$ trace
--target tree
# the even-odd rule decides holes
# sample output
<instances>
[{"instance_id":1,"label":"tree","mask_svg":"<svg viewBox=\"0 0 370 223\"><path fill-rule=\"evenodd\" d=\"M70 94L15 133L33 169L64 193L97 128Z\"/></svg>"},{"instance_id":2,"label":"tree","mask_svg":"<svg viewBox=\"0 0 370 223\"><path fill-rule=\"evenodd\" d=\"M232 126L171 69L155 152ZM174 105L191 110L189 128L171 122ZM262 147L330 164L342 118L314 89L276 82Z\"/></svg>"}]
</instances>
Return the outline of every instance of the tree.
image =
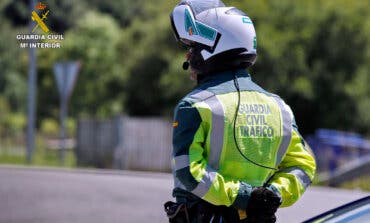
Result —
<instances>
[{"instance_id":1,"label":"tree","mask_svg":"<svg viewBox=\"0 0 370 223\"><path fill-rule=\"evenodd\" d=\"M145 116L152 115L172 116L172 111L177 101L187 93L193 86L186 72L181 69L185 51L174 40L170 25L169 14L176 3L164 0L152 1L112 1L104 2L96 0L88 1L61 1L51 0L47 3L51 11L48 23L52 30L66 34L61 49L39 49L39 82L38 103L39 119L57 116L59 102L54 79L52 75L52 65L59 60L80 60L82 64L80 75L70 105L70 112L76 115L88 115L104 117L122 113ZM294 0L274 1L269 0L249 1L235 1L225 0L227 5L234 5L243 10L252 18L257 31L258 49L257 63L250 70L253 79L267 90L281 95L294 110L302 134L312 133L317 128L321 127L355 131L370 134L370 93L368 88L370 68L370 14L368 1L358 1L340 0L335 1L303 0L298 3ZM27 57L27 52L18 48L14 35L18 32L27 32L27 1L15 1L5 0L0 3L1 18L0 27L0 93L10 106L11 111L25 110Z\"/></svg>"},{"instance_id":2,"label":"tree","mask_svg":"<svg viewBox=\"0 0 370 223\"><path fill-rule=\"evenodd\" d=\"M166 3L166 7L157 7L158 2L146 4L143 8L143 15L151 15L150 17L146 16L135 18L129 26L123 30L123 34L120 41L120 54L123 59L122 62L124 71L129 77L125 85L125 91L127 92L126 111L131 115L172 115L172 110L180 96L184 96L186 92L191 89L192 84L187 78L183 81L178 81L185 79L180 75L185 72L180 71L185 52L179 53L181 48L177 44L172 33L169 21L168 12L171 8L171 4ZM165 1L160 1L163 6Z\"/></svg>"},{"instance_id":3,"label":"tree","mask_svg":"<svg viewBox=\"0 0 370 223\"><path fill-rule=\"evenodd\" d=\"M118 25L111 16L92 11L79 18L75 27L66 32L65 37L61 49L49 49L39 50L39 56L40 60L39 69L39 83L40 88L39 92L44 92L44 94L39 94L40 116L45 117L56 116L58 104L57 88L52 73L53 64L58 61L69 60L78 60L81 64L81 68L77 82L70 103L70 111L74 114L81 114L99 116L107 116L123 111L122 102L124 99L121 83L125 79L121 72L122 68L116 49L120 32ZM43 107L48 104L47 108Z\"/></svg>"},{"instance_id":4,"label":"tree","mask_svg":"<svg viewBox=\"0 0 370 223\"><path fill-rule=\"evenodd\" d=\"M11 107L11 110L20 111L25 111L25 107L26 89L27 91L26 84L27 77L25 74L26 70L24 66L27 62L24 52L20 50L18 41L16 39L16 34L20 29L13 29L7 21L7 20L0 20L0 85L0 95L3 95L4 97L9 103Z\"/></svg>"}]
</instances>

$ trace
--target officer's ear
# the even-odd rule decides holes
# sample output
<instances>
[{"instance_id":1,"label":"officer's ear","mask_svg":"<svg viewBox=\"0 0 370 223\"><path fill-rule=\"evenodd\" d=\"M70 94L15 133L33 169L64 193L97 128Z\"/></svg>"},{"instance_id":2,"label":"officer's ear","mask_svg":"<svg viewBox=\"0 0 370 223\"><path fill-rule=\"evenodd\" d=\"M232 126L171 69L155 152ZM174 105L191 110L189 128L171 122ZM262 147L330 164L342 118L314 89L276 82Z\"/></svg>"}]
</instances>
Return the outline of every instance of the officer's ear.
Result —
<instances>
[{"instance_id":1,"label":"officer's ear","mask_svg":"<svg viewBox=\"0 0 370 223\"><path fill-rule=\"evenodd\" d=\"M193 81L197 81L199 84L198 75L198 74L196 70L190 67L190 79Z\"/></svg>"}]
</instances>

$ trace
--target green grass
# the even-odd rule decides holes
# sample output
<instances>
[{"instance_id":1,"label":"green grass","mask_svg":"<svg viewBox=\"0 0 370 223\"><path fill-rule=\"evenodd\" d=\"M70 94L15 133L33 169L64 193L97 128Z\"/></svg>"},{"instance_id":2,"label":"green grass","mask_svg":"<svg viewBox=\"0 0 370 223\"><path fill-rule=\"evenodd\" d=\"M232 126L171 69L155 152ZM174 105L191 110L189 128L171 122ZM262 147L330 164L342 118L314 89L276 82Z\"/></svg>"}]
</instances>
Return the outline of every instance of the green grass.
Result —
<instances>
[{"instance_id":1,"label":"green grass","mask_svg":"<svg viewBox=\"0 0 370 223\"><path fill-rule=\"evenodd\" d=\"M48 149L43 148L39 148L34 151L32 161L29 165L42 166L57 166L72 167L76 167L76 161L75 156L73 151L66 151L65 154L64 165L61 164L59 156L58 151L46 150ZM27 162L25 153L20 155L10 154L4 153L0 153L0 164L10 164L21 165L28 164Z\"/></svg>"},{"instance_id":2,"label":"green grass","mask_svg":"<svg viewBox=\"0 0 370 223\"><path fill-rule=\"evenodd\" d=\"M72 167L76 167L76 160L75 155L73 150L66 150L64 156L64 165L61 164L59 156L59 151L46 148L42 140L38 137L36 141L35 149L33 153L32 162L27 164L26 154L26 150L25 145L16 147L8 144L7 146L0 146L0 164L24 165L26 164L38 166L52 166L56 167L60 166L74 168Z\"/></svg>"},{"instance_id":3,"label":"green grass","mask_svg":"<svg viewBox=\"0 0 370 223\"><path fill-rule=\"evenodd\" d=\"M10 155L6 154L0 154L0 164L16 164L20 165L21 164L25 164L25 157L21 156Z\"/></svg>"},{"instance_id":4,"label":"green grass","mask_svg":"<svg viewBox=\"0 0 370 223\"><path fill-rule=\"evenodd\" d=\"M358 189L366 191L370 191L370 174L368 174L364 176L354 180L344 183L341 185L340 186L341 188L352 189Z\"/></svg>"}]
</instances>

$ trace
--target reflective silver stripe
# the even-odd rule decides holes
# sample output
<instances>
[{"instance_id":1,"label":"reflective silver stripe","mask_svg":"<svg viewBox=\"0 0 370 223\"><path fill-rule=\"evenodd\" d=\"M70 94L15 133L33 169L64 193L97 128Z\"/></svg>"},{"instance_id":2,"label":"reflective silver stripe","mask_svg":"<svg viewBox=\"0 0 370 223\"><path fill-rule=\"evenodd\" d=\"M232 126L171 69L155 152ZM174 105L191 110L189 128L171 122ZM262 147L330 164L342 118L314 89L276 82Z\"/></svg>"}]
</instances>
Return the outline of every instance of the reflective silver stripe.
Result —
<instances>
[{"instance_id":1,"label":"reflective silver stripe","mask_svg":"<svg viewBox=\"0 0 370 223\"><path fill-rule=\"evenodd\" d=\"M189 166L190 164L189 160L189 156L187 155L182 155L174 157L174 171L177 171L181 169Z\"/></svg>"},{"instance_id":2,"label":"reflective silver stripe","mask_svg":"<svg viewBox=\"0 0 370 223\"><path fill-rule=\"evenodd\" d=\"M208 165L210 165L213 169L218 170L219 166L219 162L221 155L223 147L224 139L224 124L225 126L224 117L224 110L222 105L215 95L204 102L211 108L212 114L212 124L210 140L210 153L208 161Z\"/></svg>"},{"instance_id":3,"label":"reflective silver stripe","mask_svg":"<svg viewBox=\"0 0 370 223\"><path fill-rule=\"evenodd\" d=\"M224 126L225 128L224 116L225 116L223 107L221 103L216 96L216 95L209 91L203 90L191 95L191 97L197 99L202 100L210 107L212 114L212 124L210 140L210 153L208 161L208 165L210 165L213 169L218 170L219 166L219 161L221 156L224 140Z\"/></svg>"},{"instance_id":4,"label":"reflective silver stripe","mask_svg":"<svg viewBox=\"0 0 370 223\"><path fill-rule=\"evenodd\" d=\"M190 165L190 159L188 155L183 155L175 157L174 158L174 171L176 171L186 167ZM203 101L213 96L214 96L214 94L208 91L202 90L195 92L189 96L192 98L197 99ZM175 174L173 172L174 178L174 184L175 188L180 188L186 190L187 190L184 184L176 177L175 178ZM197 188L194 190L201 190L201 186L198 184Z\"/></svg>"},{"instance_id":5,"label":"reflective silver stripe","mask_svg":"<svg viewBox=\"0 0 370 223\"><path fill-rule=\"evenodd\" d=\"M192 191L192 193L200 197L203 197L208 192L212 185L217 173L209 167L207 165L206 172L201 180L198 184L196 188Z\"/></svg>"},{"instance_id":6,"label":"reflective silver stripe","mask_svg":"<svg viewBox=\"0 0 370 223\"><path fill-rule=\"evenodd\" d=\"M292 167L282 170L282 172L291 174L298 178L298 179L305 189L311 184L311 180L309 176L308 176L306 172L299 167Z\"/></svg>"},{"instance_id":7,"label":"reflective silver stripe","mask_svg":"<svg viewBox=\"0 0 370 223\"><path fill-rule=\"evenodd\" d=\"M212 114L212 124L210 140L210 153L207 166L206 171L203 177L196 187L192 192L194 194L202 198L208 192L212 185L217 173L215 170L217 170L219 165L219 161L221 154L223 146L224 130L224 110L222 104L212 92L207 91L203 90L191 95L192 98L198 99L203 101L210 107Z\"/></svg>"},{"instance_id":8,"label":"reflective silver stripe","mask_svg":"<svg viewBox=\"0 0 370 223\"><path fill-rule=\"evenodd\" d=\"M186 190L186 188L177 177L174 177L174 188L182 188L180 189Z\"/></svg>"},{"instance_id":9,"label":"reflective silver stripe","mask_svg":"<svg viewBox=\"0 0 370 223\"><path fill-rule=\"evenodd\" d=\"M283 130L283 137L282 142L281 142L279 147L277 156L276 165L277 166L279 165L289 146L291 140L292 132L292 118L289 112L281 100L281 99L274 97L275 100L279 106L282 114Z\"/></svg>"},{"instance_id":10,"label":"reflective silver stripe","mask_svg":"<svg viewBox=\"0 0 370 223\"><path fill-rule=\"evenodd\" d=\"M202 90L196 93L194 93L189 97L201 100L206 100L206 99L211 97L215 95L211 92L204 90Z\"/></svg>"}]
</instances>

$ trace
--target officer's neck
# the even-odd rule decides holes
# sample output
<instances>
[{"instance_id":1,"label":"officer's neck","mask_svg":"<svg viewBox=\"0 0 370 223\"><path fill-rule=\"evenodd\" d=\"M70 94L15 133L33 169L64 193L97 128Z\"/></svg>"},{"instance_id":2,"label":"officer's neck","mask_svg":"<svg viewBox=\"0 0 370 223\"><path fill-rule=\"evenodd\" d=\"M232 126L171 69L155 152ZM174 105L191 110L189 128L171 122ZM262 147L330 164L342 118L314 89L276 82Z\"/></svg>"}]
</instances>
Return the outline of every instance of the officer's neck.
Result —
<instances>
[{"instance_id":1,"label":"officer's neck","mask_svg":"<svg viewBox=\"0 0 370 223\"><path fill-rule=\"evenodd\" d=\"M197 77L197 84L203 84L211 81L218 80L223 80L225 81L233 79L235 76L236 75L239 77L245 76L250 77L250 76L246 70L244 69L236 69L234 70L230 70L212 73L213 74L198 74Z\"/></svg>"}]
</instances>

